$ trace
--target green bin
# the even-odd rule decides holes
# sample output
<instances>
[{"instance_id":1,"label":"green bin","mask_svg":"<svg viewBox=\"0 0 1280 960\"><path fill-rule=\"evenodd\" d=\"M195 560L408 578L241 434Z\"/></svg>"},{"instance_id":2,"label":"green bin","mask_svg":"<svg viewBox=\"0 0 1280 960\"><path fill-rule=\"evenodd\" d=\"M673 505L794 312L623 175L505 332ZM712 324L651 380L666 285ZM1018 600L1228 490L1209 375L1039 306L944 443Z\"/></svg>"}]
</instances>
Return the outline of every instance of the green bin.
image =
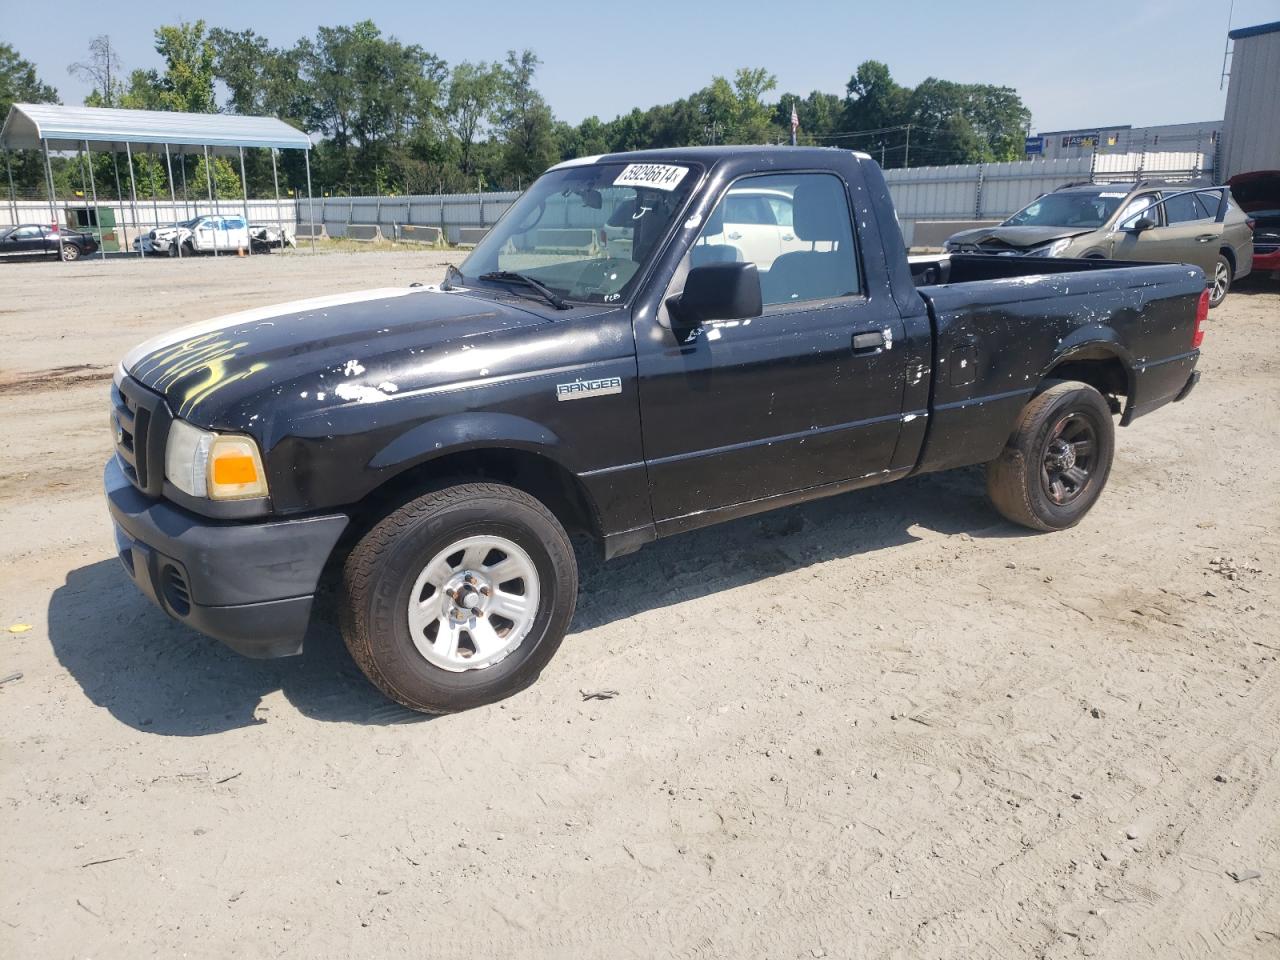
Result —
<instances>
[{"instance_id":1,"label":"green bin","mask_svg":"<svg viewBox=\"0 0 1280 960\"><path fill-rule=\"evenodd\" d=\"M120 248L119 238L115 230L116 224L115 211L108 207L66 207L65 212L65 222L70 229L92 235L106 252L119 252Z\"/></svg>"}]
</instances>

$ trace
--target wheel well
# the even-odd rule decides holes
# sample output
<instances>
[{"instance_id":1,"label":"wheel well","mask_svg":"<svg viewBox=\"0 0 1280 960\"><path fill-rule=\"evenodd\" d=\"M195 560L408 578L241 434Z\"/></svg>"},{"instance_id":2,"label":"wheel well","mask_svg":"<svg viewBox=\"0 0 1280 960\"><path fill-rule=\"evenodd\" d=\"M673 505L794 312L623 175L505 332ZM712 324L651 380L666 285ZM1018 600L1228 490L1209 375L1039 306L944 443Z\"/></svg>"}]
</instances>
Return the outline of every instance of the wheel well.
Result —
<instances>
[{"instance_id":1,"label":"wheel well","mask_svg":"<svg viewBox=\"0 0 1280 960\"><path fill-rule=\"evenodd\" d=\"M1052 368L1045 379L1074 380L1091 385L1106 397L1128 396L1130 388L1129 373L1121 359L1101 348L1091 348L1068 357ZM1113 409L1118 410L1117 404L1112 403Z\"/></svg>"},{"instance_id":2,"label":"wheel well","mask_svg":"<svg viewBox=\"0 0 1280 960\"><path fill-rule=\"evenodd\" d=\"M1234 253L1230 247L1225 246L1220 249L1220 254L1226 257L1231 266L1232 272L1234 274L1237 265Z\"/></svg>"},{"instance_id":3,"label":"wheel well","mask_svg":"<svg viewBox=\"0 0 1280 960\"><path fill-rule=\"evenodd\" d=\"M577 533L599 540L601 535L598 516L590 496L577 477L551 459L528 451L509 448L487 448L448 454L408 469L369 493L351 512L352 521L347 534L354 540L394 509L432 489L460 482L486 480L508 484L534 496L550 510L571 535Z\"/></svg>"}]
</instances>

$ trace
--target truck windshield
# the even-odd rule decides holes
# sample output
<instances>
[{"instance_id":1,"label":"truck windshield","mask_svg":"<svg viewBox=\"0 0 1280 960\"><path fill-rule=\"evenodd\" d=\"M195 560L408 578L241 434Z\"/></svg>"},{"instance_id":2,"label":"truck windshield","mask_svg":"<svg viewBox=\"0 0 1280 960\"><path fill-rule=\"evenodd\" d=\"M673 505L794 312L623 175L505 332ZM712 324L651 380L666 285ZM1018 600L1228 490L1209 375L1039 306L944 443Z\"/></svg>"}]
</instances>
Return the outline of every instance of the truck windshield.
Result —
<instances>
[{"instance_id":1,"label":"truck windshield","mask_svg":"<svg viewBox=\"0 0 1280 960\"><path fill-rule=\"evenodd\" d=\"M1106 223L1122 203L1128 192L1122 190L1104 191L1095 192L1080 192L1048 194L1037 199L1004 222L1003 226L1043 226L1097 228Z\"/></svg>"},{"instance_id":2,"label":"truck windshield","mask_svg":"<svg viewBox=\"0 0 1280 960\"><path fill-rule=\"evenodd\" d=\"M595 163L553 169L534 182L480 242L460 267L464 283L492 282L511 290L512 286L486 278L499 272L519 273L536 280L565 300L592 303L616 303L628 298L637 279L682 210L699 176L692 165Z\"/></svg>"}]
</instances>

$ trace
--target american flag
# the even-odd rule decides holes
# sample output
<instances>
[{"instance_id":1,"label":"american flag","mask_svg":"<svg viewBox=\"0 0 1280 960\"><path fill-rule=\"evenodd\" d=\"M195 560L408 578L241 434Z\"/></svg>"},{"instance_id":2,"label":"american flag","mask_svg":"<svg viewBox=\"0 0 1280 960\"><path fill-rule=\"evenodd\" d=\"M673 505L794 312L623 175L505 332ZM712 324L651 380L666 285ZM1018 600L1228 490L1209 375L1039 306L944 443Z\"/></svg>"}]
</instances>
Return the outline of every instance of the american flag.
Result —
<instances>
[{"instance_id":1,"label":"american flag","mask_svg":"<svg viewBox=\"0 0 1280 960\"><path fill-rule=\"evenodd\" d=\"M792 145L795 145L799 126L799 118L794 100L791 115L790 121L791 129L791 139Z\"/></svg>"}]
</instances>

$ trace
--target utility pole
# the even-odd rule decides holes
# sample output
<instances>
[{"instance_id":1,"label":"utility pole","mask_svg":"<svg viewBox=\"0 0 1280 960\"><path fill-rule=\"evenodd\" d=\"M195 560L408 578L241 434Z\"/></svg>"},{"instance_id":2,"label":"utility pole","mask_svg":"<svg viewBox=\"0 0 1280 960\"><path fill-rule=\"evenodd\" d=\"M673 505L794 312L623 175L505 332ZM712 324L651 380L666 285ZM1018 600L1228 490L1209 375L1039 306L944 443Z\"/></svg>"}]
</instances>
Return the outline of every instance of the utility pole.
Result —
<instances>
[{"instance_id":1,"label":"utility pole","mask_svg":"<svg viewBox=\"0 0 1280 960\"><path fill-rule=\"evenodd\" d=\"M906 124L906 133L904 153L904 168L909 168L909 158L910 136L911 124Z\"/></svg>"}]
</instances>

